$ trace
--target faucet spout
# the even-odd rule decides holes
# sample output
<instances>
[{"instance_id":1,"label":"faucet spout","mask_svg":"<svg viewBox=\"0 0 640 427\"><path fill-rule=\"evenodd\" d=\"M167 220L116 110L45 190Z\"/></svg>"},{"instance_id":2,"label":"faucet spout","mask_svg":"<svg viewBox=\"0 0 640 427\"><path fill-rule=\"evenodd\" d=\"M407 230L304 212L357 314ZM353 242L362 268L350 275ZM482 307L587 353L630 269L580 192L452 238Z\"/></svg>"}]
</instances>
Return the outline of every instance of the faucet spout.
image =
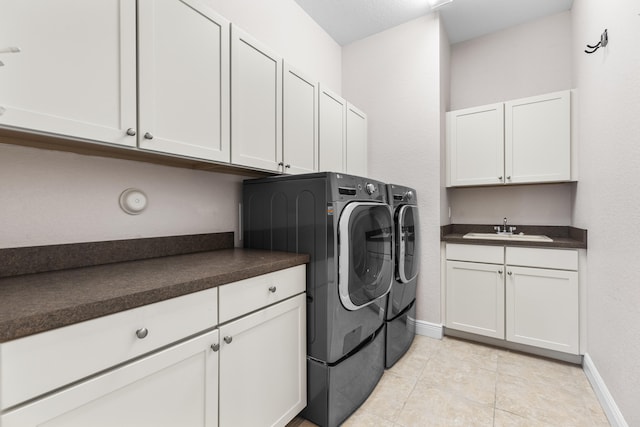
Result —
<instances>
[{"instance_id":1,"label":"faucet spout","mask_svg":"<svg viewBox=\"0 0 640 427\"><path fill-rule=\"evenodd\" d=\"M504 233L507 233L508 232L507 225L507 217L504 217L503 220L503 228L502 232Z\"/></svg>"}]
</instances>

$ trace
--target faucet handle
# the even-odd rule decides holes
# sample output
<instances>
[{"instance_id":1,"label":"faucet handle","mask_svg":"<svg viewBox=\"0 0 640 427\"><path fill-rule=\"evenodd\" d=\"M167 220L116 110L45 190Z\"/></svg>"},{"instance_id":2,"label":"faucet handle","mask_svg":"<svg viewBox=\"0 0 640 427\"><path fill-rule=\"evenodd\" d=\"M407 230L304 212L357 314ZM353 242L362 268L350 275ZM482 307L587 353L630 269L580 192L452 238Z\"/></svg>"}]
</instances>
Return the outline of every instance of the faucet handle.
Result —
<instances>
[{"instance_id":1,"label":"faucet handle","mask_svg":"<svg viewBox=\"0 0 640 427\"><path fill-rule=\"evenodd\" d=\"M509 228L509 232L513 233L516 229L516 227L514 226L510 226Z\"/></svg>"},{"instance_id":2,"label":"faucet handle","mask_svg":"<svg viewBox=\"0 0 640 427\"><path fill-rule=\"evenodd\" d=\"M500 231L500 227L499 226L495 226L493 227L494 231L498 232Z\"/></svg>"}]
</instances>

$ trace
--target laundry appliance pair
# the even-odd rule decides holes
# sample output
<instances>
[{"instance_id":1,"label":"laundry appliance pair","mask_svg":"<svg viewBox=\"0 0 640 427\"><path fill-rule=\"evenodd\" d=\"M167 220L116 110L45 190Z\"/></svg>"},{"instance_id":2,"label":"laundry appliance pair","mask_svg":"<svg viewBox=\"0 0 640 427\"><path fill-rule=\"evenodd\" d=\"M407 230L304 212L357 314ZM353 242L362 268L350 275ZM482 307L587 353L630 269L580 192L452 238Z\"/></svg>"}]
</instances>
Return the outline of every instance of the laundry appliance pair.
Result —
<instances>
[{"instance_id":1,"label":"laundry appliance pair","mask_svg":"<svg viewBox=\"0 0 640 427\"><path fill-rule=\"evenodd\" d=\"M337 426L364 402L380 379L386 366L391 366L408 348L415 332L415 283L419 258L417 251L417 209L402 209L407 205L415 205L415 191L358 176L329 172L246 180L243 185L243 239L245 248L265 249L310 254L307 270L307 407L301 415L320 426ZM396 255L403 253L406 259L396 268Z\"/></svg>"}]
</instances>

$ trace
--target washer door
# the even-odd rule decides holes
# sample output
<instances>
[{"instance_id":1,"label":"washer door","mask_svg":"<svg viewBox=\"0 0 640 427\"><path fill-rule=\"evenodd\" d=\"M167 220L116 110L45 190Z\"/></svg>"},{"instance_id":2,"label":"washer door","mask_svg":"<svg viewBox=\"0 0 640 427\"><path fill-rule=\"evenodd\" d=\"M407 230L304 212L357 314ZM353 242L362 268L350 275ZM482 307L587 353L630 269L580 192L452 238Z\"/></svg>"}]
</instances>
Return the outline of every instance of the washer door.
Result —
<instances>
[{"instance_id":1,"label":"washer door","mask_svg":"<svg viewBox=\"0 0 640 427\"><path fill-rule=\"evenodd\" d=\"M393 221L390 207L385 204L369 202L354 202L347 205L341 215L339 222L339 292L341 301L345 308L352 310L357 310L373 302L387 293L390 289L393 277L393 260L392 256L393 234Z\"/></svg>"},{"instance_id":2,"label":"washer door","mask_svg":"<svg viewBox=\"0 0 640 427\"><path fill-rule=\"evenodd\" d=\"M418 275L420 267L419 221L417 206L405 205L398 210L396 221L397 227L396 231L397 245L397 271L399 280L403 283L407 283L412 280Z\"/></svg>"}]
</instances>

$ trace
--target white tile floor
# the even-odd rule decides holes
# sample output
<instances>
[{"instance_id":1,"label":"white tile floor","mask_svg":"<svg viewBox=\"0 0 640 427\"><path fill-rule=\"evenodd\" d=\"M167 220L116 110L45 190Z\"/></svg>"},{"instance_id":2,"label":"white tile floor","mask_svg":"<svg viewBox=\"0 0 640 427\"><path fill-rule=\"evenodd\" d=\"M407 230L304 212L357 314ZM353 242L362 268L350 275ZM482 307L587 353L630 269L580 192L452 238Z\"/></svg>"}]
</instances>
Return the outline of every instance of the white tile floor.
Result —
<instances>
[{"instance_id":1,"label":"white tile floor","mask_svg":"<svg viewBox=\"0 0 640 427\"><path fill-rule=\"evenodd\" d=\"M441 341L417 335L409 351L392 369L387 370L369 398L343 425L354 427L374 426L379 427L477 426L504 427L508 426L545 427L565 427L610 426L582 369L578 366L522 354L447 337ZM311 427L315 425L297 417L288 427Z\"/></svg>"}]
</instances>

